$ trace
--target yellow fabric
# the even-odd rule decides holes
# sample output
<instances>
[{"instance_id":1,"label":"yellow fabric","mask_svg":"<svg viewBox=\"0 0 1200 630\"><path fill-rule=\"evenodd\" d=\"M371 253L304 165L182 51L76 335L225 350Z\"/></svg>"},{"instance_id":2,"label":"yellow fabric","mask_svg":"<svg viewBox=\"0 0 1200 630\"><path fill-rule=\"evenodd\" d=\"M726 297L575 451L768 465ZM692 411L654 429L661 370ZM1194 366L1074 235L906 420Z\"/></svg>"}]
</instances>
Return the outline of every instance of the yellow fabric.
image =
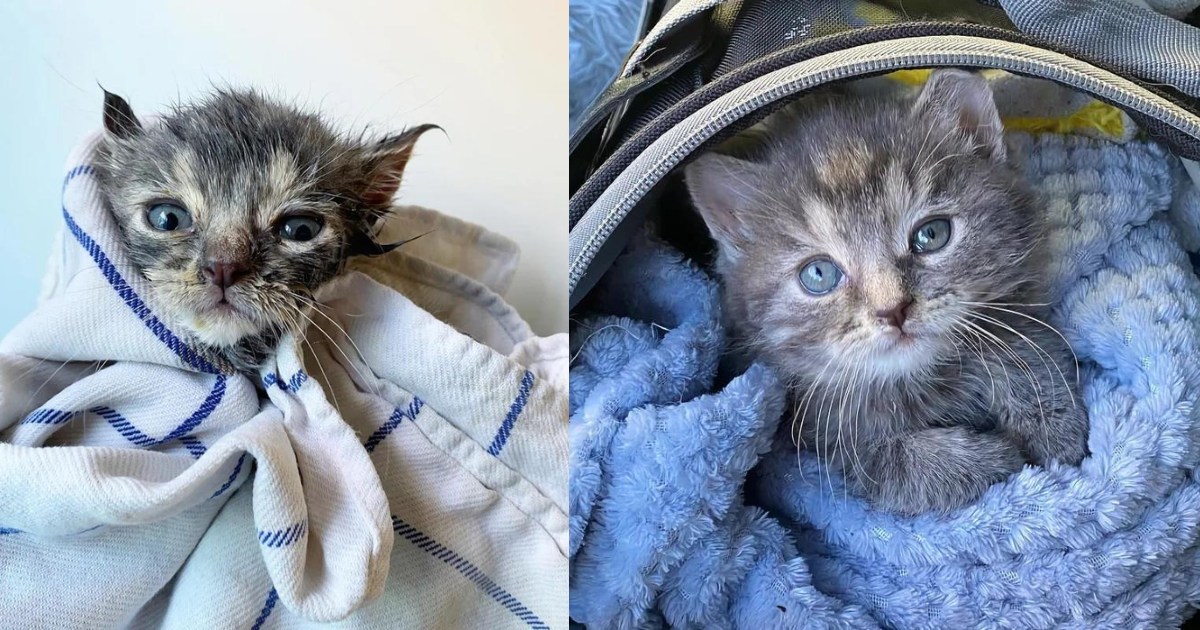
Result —
<instances>
[{"instance_id":1,"label":"yellow fabric","mask_svg":"<svg viewBox=\"0 0 1200 630\"><path fill-rule=\"evenodd\" d=\"M1125 131L1125 122L1121 111L1117 108L1102 102L1093 100L1084 107L1065 117L1053 118L1023 117L1001 118L1006 129L1032 132L1067 134L1078 131L1091 130L1113 138L1123 138Z\"/></svg>"},{"instance_id":2,"label":"yellow fabric","mask_svg":"<svg viewBox=\"0 0 1200 630\"><path fill-rule=\"evenodd\" d=\"M1113 106L1093 99L1085 106L1067 115L1056 117L1002 117L1002 121L1006 129L1034 133L1047 133L1066 134L1089 131L1113 138L1123 138L1125 134L1125 121L1121 110ZM911 69L892 72L887 76L902 83L913 86L923 85L928 79L933 69ZM983 70L984 76L1000 71Z\"/></svg>"}]
</instances>

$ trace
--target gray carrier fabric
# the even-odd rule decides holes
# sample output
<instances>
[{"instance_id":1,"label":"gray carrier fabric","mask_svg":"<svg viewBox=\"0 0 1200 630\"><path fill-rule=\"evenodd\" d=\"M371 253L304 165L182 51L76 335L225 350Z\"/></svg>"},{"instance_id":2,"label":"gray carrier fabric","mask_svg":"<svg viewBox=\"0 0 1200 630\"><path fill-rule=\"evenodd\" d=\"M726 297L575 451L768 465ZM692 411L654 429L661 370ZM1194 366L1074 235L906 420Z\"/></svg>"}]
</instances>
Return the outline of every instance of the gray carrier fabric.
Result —
<instances>
[{"instance_id":1,"label":"gray carrier fabric","mask_svg":"<svg viewBox=\"0 0 1200 630\"><path fill-rule=\"evenodd\" d=\"M1200 139L1200 117L1127 79L1065 55L1022 44L961 36L933 36L874 43L842 50L795 64L744 84L710 103L658 138L609 185L571 231L569 239L569 287L574 305L578 300L577 289L586 290L594 277L582 283L592 264L601 250L619 247L620 242L607 242L630 212L659 181L713 135L749 113L816 85L899 69L946 66L991 67L1051 80L1092 94L1107 101L1160 122L1183 135Z\"/></svg>"},{"instance_id":2,"label":"gray carrier fabric","mask_svg":"<svg viewBox=\"0 0 1200 630\"><path fill-rule=\"evenodd\" d=\"M1002 6L1020 30L1060 43L1064 50L1092 60L1125 74L1138 77L1152 83L1167 85L1193 97L1200 97L1200 30L1127 0L999 0Z\"/></svg>"}]
</instances>

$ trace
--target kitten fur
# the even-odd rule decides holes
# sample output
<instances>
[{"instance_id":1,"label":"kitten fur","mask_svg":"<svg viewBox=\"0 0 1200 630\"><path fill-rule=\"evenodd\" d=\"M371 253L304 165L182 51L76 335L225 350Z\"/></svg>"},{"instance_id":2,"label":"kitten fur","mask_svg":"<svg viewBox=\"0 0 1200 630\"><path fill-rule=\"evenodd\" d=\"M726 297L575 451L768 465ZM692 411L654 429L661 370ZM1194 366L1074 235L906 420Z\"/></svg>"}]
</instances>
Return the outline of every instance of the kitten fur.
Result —
<instances>
[{"instance_id":1,"label":"kitten fur","mask_svg":"<svg viewBox=\"0 0 1200 630\"><path fill-rule=\"evenodd\" d=\"M228 369L251 373L271 354L281 335L324 315L312 305L311 292L340 273L350 255L383 253L390 247L377 245L370 236L388 211L417 138L434 125L424 125L375 141L338 135L317 116L249 91L219 90L203 101L179 107L150 125L142 125L124 99L105 91L104 118L106 133L94 155L100 190L116 220L128 257L150 286L149 303L163 319L207 355ZM191 229L157 231L146 218L149 209L164 201L179 205L193 216ZM317 219L323 226L312 241L299 242L280 238L281 222L296 215ZM221 290L212 272L216 263L238 272L233 284Z\"/></svg>"},{"instance_id":2,"label":"kitten fur","mask_svg":"<svg viewBox=\"0 0 1200 630\"><path fill-rule=\"evenodd\" d=\"M995 103L984 79L960 70L935 71L916 99L871 99L829 95L811 97L770 118L738 155L707 153L686 168L685 177L693 201L717 243L716 271L723 281L725 309L737 341L747 353L768 363L790 382L794 438L830 465L841 468L851 489L883 509L905 514L947 511L966 504L1028 462L1077 464L1086 454L1087 417L1076 392L1077 367L1068 344L1045 322L1043 212L1025 183L1009 165ZM813 258L829 258L845 273L840 284L826 295L812 295L802 288L797 273ZM934 217L951 221L949 242L938 251L915 253L909 246L915 230ZM908 302L906 317L898 326L883 315Z\"/></svg>"}]
</instances>

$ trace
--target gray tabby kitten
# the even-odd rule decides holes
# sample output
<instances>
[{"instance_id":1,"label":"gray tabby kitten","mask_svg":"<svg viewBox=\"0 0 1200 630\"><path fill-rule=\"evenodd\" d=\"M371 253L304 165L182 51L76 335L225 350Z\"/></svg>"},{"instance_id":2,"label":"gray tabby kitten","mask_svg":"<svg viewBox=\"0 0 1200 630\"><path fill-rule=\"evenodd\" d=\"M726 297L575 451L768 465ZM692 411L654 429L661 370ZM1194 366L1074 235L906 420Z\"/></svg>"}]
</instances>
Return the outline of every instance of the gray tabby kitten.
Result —
<instances>
[{"instance_id":1,"label":"gray tabby kitten","mask_svg":"<svg viewBox=\"0 0 1200 630\"><path fill-rule=\"evenodd\" d=\"M1067 342L1045 321L1043 215L1028 187L1007 163L1001 123L989 88L982 78L961 70L936 71L915 100L832 97L810 100L769 120L759 141L740 157L707 153L686 169L687 186L718 247L716 269L723 281L727 315L738 339L751 354L769 363L791 383L794 434L800 443L843 469L850 488L884 509L905 514L943 512L966 504L1028 462L1077 464L1086 454L1087 417L1075 390L1078 370Z\"/></svg>"},{"instance_id":2,"label":"gray tabby kitten","mask_svg":"<svg viewBox=\"0 0 1200 630\"><path fill-rule=\"evenodd\" d=\"M312 291L340 273L351 255L379 255L397 246L376 244L370 236L388 211L417 138L434 125L424 125L372 142L337 135L318 117L267 99L252 91L219 91L205 101L179 108L152 125L142 126L124 99L105 91L104 120L106 132L94 159L100 189L115 218L131 261L148 282L154 311L205 354L232 369L252 374L272 352L280 336L311 318Z\"/></svg>"}]
</instances>

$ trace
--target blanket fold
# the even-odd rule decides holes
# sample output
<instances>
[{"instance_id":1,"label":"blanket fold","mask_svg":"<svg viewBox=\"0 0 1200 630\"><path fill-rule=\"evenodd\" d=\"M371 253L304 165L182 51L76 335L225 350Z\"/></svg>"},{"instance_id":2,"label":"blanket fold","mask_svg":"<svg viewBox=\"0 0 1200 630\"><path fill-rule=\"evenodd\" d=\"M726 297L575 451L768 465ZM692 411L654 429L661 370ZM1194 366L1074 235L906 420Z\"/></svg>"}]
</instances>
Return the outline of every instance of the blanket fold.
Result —
<instances>
[{"instance_id":1,"label":"blanket fold","mask_svg":"<svg viewBox=\"0 0 1200 630\"><path fill-rule=\"evenodd\" d=\"M1081 395L1090 415L1089 457L1079 466L1028 466L952 515L905 518L878 511L846 490L839 471L819 464L813 453L798 452L780 418L783 387L758 365L713 391L715 363L688 361L723 351L714 282L664 244L642 239L619 259L574 327L572 382L571 435L571 617L589 628L692 627L1078 628L1171 626L1200 601L1200 521L1195 468L1200 459L1200 282L1177 233L1178 222L1186 233L1200 215L1194 192L1179 180L1185 169L1158 145L1126 138L1120 143L1076 136L1013 134L1009 141L1047 207L1053 263L1049 271L1054 324L1068 338L1081 362ZM664 333L654 325L661 319L710 322L712 334L705 338L681 324ZM664 345L687 332L694 352L662 358Z\"/></svg>"},{"instance_id":2,"label":"blanket fold","mask_svg":"<svg viewBox=\"0 0 1200 630\"><path fill-rule=\"evenodd\" d=\"M566 609L556 585L567 578L566 450L565 334L539 340L501 296L515 268L517 247L505 238L426 209L400 208L389 230L429 232L420 248L362 263L315 293L319 305L302 335L285 337L257 378L234 373L200 355L156 316L143 281L128 263L88 166L95 137L73 152L63 189L64 226L38 308L0 343L0 583L0 614L11 627L256 627L285 622L292 628L335 619L357 629L436 625L466 620L489 627L566 627ZM56 606L46 614L45 570L68 566L55 578Z\"/></svg>"}]
</instances>

